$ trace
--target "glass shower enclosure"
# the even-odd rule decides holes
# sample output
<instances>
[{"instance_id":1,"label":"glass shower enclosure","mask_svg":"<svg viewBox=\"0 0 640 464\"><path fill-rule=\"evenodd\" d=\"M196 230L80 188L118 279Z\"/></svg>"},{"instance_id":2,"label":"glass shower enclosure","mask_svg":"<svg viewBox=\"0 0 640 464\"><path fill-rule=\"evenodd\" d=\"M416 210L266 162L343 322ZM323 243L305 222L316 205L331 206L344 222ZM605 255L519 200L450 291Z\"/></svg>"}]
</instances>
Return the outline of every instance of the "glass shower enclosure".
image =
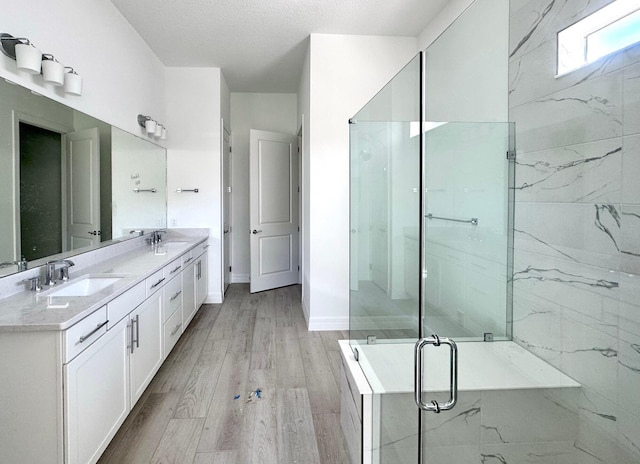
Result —
<instances>
[{"instance_id":1,"label":"glass shower enclosure","mask_svg":"<svg viewBox=\"0 0 640 464\"><path fill-rule=\"evenodd\" d=\"M513 129L508 122L431 121L425 111L427 51L418 55L350 120L350 345L373 391L374 423L370 446L372 463L467 462L450 450L457 442L443 435L441 425L459 414L459 405L451 405L455 369L451 360L457 351L445 344L450 338L459 344L466 341L503 340L510 339L512 235ZM464 411L474 411L462 398ZM426 340L415 351L418 340Z\"/></svg>"}]
</instances>

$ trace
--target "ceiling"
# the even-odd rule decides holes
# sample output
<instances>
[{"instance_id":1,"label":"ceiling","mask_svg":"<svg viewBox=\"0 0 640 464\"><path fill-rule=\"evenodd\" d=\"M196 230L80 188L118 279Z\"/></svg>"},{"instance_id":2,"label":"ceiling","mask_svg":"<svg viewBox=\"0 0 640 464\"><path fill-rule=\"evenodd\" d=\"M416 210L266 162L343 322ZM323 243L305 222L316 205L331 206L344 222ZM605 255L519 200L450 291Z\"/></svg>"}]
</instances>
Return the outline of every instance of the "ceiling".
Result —
<instances>
[{"instance_id":1,"label":"ceiling","mask_svg":"<svg viewBox=\"0 0 640 464\"><path fill-rule=\"evenodd\" d=\"M220 67L232 92L274 92L297 93L309 33L321 33L417 37L431 20L449 0L135 0L111 0L164 64L171 67Z\"/></svg>"}]
</instances>

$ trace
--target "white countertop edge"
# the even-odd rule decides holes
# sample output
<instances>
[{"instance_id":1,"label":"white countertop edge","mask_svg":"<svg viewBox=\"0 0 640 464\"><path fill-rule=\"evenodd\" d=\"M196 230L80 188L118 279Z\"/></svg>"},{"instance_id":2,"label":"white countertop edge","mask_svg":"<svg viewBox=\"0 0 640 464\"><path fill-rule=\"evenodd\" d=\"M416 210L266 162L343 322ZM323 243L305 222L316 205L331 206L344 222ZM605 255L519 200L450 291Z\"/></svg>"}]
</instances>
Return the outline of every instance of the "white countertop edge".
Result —
<instances>
[{"instance_id":1,"label":"white countertop edge","mask_svg":"<svg viewBox=\"0 0 640 464\"><path fill-rule=\"evenodd\" d=\"M51 331L57 331L66 330L99 309L112 300L135 286L180 256L208 240L208 236L201 235L196 237L185 234L174 234L165 242L178 241L188 242L184 248L161 255L153 256L165 256L165 259L155 263L137 274L121 272L107 272L106 270L119 263L135 260L146 252L151 252L150 246L146 245L103 261L83 270L81 274L73 275L69 281L56 287L61 289L64 284L72 284L87 275L93 274L110 275L128 275L113 284L89 296L77 297L69 297L69 302L82 309L68 309L70 316L61 314L59 320L55 321L55 314L58 309L62 310L67 308L43 308L42 303L51 289L40 293L25 291L0 300L0 332ZM20 314L26 315L30 312L44 312L53 320L49 322L30 323L18 320L11 320L11 312L18 318Z\"/></svg>"}]
</instances>

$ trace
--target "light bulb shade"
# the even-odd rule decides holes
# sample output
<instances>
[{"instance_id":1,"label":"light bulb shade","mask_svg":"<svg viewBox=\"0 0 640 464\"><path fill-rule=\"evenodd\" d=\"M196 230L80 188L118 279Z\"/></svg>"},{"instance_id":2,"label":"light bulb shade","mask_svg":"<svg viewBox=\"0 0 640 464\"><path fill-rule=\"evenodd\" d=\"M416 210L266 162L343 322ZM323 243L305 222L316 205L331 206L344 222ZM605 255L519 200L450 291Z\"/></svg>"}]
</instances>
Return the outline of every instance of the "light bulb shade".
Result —
<instances>
[{"instance_id":1,"label":"light bulb shade","mask_svg":"<svg viewBox=\"0 0 640 464\"><path fill-rule=\"evenodd\" d=\"M60 86L64 84L65 80L65 70L64 66L60 63L54 60L42 60L42 68L43 80L52 84L56 86Z\"/></svg>"},{"instance_id":2,"label":"light bulb shade","mask_svg":"<svg viewBox=\"0 0 640 464\"><path fill-rule=\"evenodd\" d=\"M167 136L167 131L166 127L163 126L161 136L161 140L166 140Z\"/></svg>"},{"instance_id":3,"label":"light bulb shade","mask_svg":"<svg viewBox=\"0 0 640 464\"><path fill-rule=\"evenodd\" d=\"M82 76L79 75L72 71L70 72L66 72L64 76L64 90L66 93L79 96L82 95L83 81Z\"/></svg>"},{"instance_id":4,"label":"light bulb shade","mask_svg":"<svg viewBox=\"0 0 640 464\"><path fill-rule=\"evenodd\" d=\"M20 43L15 45L15 50L17 67L19 70L34 74L38 74L41 72L42 52L31 44Z\"/></svg>"},{"instance_id":5,"label":"light bulb shade","mask_svg":"<svg viewBox=\"0 0 640 464\"><path fill-rule=\"evenodd\" d=\"M160 124L158 123L155 130L154 135L154 136L159 137L161 136L163 127L162 124Z\"/></svg>"},{"instance_id":6,"label":"light bulb shade","mask_svg":"<svg viewBox=\"0 0 640 464\"><path fill-rule=\"evenodd\" d=\"M154 134L157 126L157 122L156 121L151 119L147 119L145 122L145 127L147 134Z\"/></svg>"}]
</instances>

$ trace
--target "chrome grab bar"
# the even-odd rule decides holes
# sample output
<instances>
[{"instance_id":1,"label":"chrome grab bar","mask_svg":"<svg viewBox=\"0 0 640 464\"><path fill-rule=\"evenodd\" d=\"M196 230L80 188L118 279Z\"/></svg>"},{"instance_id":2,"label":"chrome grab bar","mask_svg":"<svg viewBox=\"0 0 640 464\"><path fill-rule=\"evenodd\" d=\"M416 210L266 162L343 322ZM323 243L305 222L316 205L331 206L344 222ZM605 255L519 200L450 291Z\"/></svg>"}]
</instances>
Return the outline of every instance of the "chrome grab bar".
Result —
<instances>
[{"instance_id":1,"label":"chrome grab bar","mask_svg":"<svg viewBox=\"0 0 640 464\"><path fill-rule=\"evenodd\" d=\"M146 192L156 193L157 191L155 188L147 189L134 188L133 191L133 192L137 193Z\"/></svg>"},{"instance_id":2,"label":"chrome grab bar","mask_svg":"<svg viewBox=\"0 0 640 464\"><path fill-rule=\"evenodd\" d=\"M198 188L190 189L179 188L175 190L177 191L175 192L179 193L188 192L198 193L199 191L199 189Z\"/></svg>"},{"instance_id":3,"label":"chrome grab bar","mask_svg":"<svg viewBox=\"0 0 640 464\"><path fill-rule=\"evenodd\" d=\"M458 387L457 383L458 375L458 368L457 348L456 343L448 338L433 335L430 337L421 339L416 342L415 347L415 355L414 359L415 363L415 401L417 405L421 410L439 413L444 410L449 410L453 408L457 401L457 395ZM423 369L424 365L423 358L423 350L425 346L430 344L437 347L443 344L450 346L450 396L449 401L441 404L434 400L428 403L423 402L422 398L423 384Z\"/></svg>"},{"instance_id":4,"label":"chrome grab bar","mask_svg":"<svg viewBox=\"0 0 640 464\"><path fill-rule=\"evenodd\" d=\"M463 223L469 223L476 226L478 225L478 218L472 218L467 220L450 218L434 216L433 214L429 213L424 216L428 219L435 219L449 221Z\"/></svg>"}]
</instances>

